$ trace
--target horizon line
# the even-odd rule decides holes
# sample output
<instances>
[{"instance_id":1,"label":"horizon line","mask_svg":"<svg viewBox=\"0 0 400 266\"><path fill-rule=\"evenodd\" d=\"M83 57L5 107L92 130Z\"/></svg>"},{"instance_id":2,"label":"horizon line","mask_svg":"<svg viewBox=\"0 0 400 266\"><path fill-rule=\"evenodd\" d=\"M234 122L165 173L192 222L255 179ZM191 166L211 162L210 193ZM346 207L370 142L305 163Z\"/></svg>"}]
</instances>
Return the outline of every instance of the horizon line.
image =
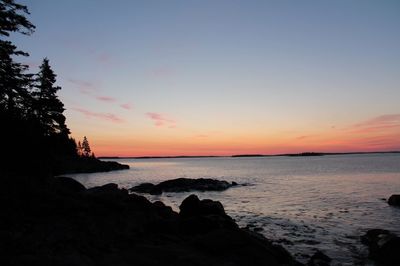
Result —
<instances>
[{"instance_id":1,"label":"horizon line","mask_svg":"<svg viewBox=\"0 0 400 266\"><path fill-rule=\"evenodd\" d=\"M151 159L174 158L212 158L214 157L219 158L228 157L226 158L245 157L268 157L289 156L293 157L300 156L298 157L305 156L303 157L312 156L337 155L365 154L375 154L400 153L400 150L396 150L392 151L367 151L339 152L308 152L294 153L272 154L243 154L221 155L176 155L154 156L100 156L96 158L103 159Z\"/></svg>"}]
</instances>

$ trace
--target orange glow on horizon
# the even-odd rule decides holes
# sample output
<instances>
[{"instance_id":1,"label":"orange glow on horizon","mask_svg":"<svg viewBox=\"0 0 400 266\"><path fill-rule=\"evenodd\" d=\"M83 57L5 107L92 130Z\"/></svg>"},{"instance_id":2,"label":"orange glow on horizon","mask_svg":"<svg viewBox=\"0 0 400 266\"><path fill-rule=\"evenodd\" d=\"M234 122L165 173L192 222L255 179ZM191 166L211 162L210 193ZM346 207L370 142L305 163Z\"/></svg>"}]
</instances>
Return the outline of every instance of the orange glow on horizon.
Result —
<instances>
[{"instance_id":1,"label":"orange glow on horizon","mask_svg":"<svg viewBox=\"0 0 400 266\"><path fill-rule=\"evenodd\" d=\"M103 140L94 138L92 141L92 148L97 156L116 156L125 157L148 156L228 156L238 154L264 154L268 155L279 154L309 152L360 152L391 151L400 150L400 145L396 142L398 139L398 135L376 136L336 136L327 134L323 135L301 139L291 138L270 138L262 139L242 138L228 140L218 139L197 141L199 140L176 139L171 141L163 140L156 140L150 141L145 139L132 141L122 139L114 140Z\"/></svg>"}]
</instances>

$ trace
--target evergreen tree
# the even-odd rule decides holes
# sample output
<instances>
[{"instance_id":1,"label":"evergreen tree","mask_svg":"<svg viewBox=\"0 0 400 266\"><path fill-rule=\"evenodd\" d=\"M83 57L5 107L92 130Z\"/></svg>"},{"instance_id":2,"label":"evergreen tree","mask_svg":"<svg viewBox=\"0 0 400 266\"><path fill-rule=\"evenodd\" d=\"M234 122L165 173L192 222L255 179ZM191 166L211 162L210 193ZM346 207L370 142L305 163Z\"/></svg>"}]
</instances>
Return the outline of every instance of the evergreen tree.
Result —
<instances>
[{"instance_id":1,"label":"evergreen tree","mask_svg":"<svg viewBox=\"0 0 400 266\"><path fill-rule=\"evenodd\" d=\"M64 105L58 98L56 92L62 88L54 85L56 81L56 75L51 68L49 64L49 61L46 57L40 67L40 71L38 74L36 89L34 93L35 99L35 112L41 125L44 134L47 136L54 134L61 134L67 136L70 132L65 123L66 118L63 114L64 110L65 110Z\"/></svg>"},{"instance_id":2,"label":"evergreen tree","mask_svg":"<svg viewBox=\"0 0 400 266\"><path fill-rule=\"evenodd\" d=\"M89 157L91 153L91 151L89 143L86 136L84 136L84 138L82 142L83 155L86 157Z\"/></svg>"},{"instance_id":3,"label":"evergreen tree","mask_svg":"<svg viewBox=\"0 0 400 266\"><path fill-rule=\"evenodd\" d=\"M82 156L83 154L83 148L80 141L78 141L77 148L77 152L78 156Z\"/></svg>"},{"instance_id":4,"label":"evergreen tree","mask_svg":"<svg viewBox=\"0 0 400 266\"><path fill-rule=\"evenodd\" d=\"M11 32L17 32L26 35L30 35L35 28L26 18L25 15L29 14L27 7L23 5L17 4L12 0L0 0L0 111L7 111L8 114L22 116L27 114L31 99L28 89L30 88L31 80L31 75L25 74L25 72L28 68L27 66L15 61L14 57L19 55L28 56L27 53L17 50L17 47L7 40L5 38L9 37Z\"/></svg>"}]
</instances>

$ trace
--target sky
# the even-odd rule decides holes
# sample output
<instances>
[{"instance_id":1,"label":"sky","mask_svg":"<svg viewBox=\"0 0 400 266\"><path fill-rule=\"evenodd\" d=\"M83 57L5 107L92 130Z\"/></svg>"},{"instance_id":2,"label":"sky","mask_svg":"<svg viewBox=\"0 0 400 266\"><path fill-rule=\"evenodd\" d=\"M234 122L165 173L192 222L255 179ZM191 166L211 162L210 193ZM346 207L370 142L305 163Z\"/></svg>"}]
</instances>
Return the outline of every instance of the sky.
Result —
<instances>
[{"instance_id":1,"label":"sky","mask_svg":"<svg viewBox=\"0 0 400 266\"><path fill-rule=\"evenodd\" d=\"M86 135L97 156L225 155L240 154L274 154L312 151L319 152L381 151L400 150L400 0L373 1L366 0L336 1L252 1L219 0L205 1L183 0L179 1L79 0L60 1L48 0L21 0L31 11L29 19L37 28L32 36L13 35L11 39L21 49L30 53L30 57L18 59L30 66L31 71L36 72L43 58L47 57L57 76L57 85L62 87L59 96L66 108L67 123L75 139L80 140Z\"/></svg>"}]
</instances>

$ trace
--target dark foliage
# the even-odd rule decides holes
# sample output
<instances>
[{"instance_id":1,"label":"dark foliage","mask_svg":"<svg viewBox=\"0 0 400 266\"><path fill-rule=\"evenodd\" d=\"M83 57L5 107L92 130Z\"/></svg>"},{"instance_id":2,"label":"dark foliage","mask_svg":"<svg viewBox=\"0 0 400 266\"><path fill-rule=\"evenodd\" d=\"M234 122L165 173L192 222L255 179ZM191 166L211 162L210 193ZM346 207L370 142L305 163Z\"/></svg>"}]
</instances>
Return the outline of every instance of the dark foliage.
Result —
<instances>
[{"instance_id":1,"label":"dark foliage","mask_svg":"<svg viewBox=\"0 0 400 266\"><path fill-rule=\"evenodd\" d=\"M42 177L64 172L63 167L69 167L73 161L75 171L79 172L78 166L85 168L85 162L80 161L75 140L69 137L70 131L66 124L66 119L63 113L65 109L63 103L58 99L57 92L62 88L55 85L56 81L56 75L52 69L47 58L43 60L39 73L35 74L27 73L29 67L17 61L18 56L29 56L25 52L19 51L15 45L7 39L11 33L18 33L26 35L30 35L35 28L25 16L29 14L27 7L16 3L12 0L0 0L0 120L1 124L0 137L3 141L2 150L3 157L2 162L4 174L16 176L23 174ZM90 149L88 141L85 136L84 147L84 155L93 157L89 167L91 171L95 171L95 166L99 167L99 171L113 170L111 164L103 164L95 159ZM19 161L22 157L24 161L22 165Z\"/></svg>"}]
</instances>

